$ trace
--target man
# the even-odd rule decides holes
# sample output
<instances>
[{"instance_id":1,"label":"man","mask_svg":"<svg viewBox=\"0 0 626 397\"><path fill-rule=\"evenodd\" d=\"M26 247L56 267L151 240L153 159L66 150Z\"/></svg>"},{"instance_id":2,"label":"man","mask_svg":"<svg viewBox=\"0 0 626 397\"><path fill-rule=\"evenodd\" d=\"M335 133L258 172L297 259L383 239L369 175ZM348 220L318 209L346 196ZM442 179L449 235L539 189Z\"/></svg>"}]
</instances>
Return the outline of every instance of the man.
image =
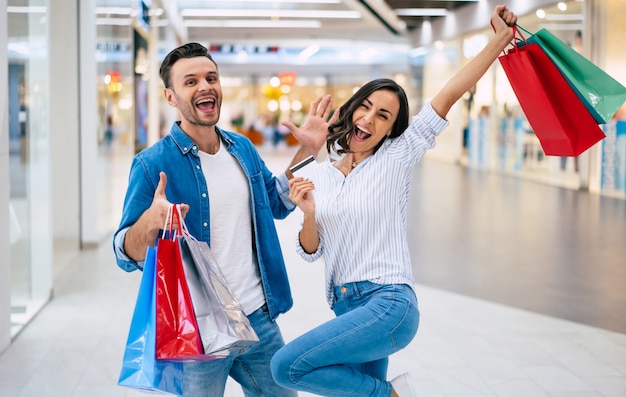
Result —
<instances>
[{"instance_id":1,"label":"man","mask_svg":"<svg viewBox=\"0 0 626 397\"><path fill-rule=\"evenodd\" d=\"M216 125L219 119L222 96L218 67L204 46L196 43L188 43L170 52L165 58L160 69L165 97L170 105L178 109L181 120L174 123L169 134L154 145L140 152L133 160L120 226L112 239L118 265L127 272L140 268L148 246L154 245L171 203L179 203L189 232L198 239L209 243L214 254L260 341L248 350L219 360L184 364L183 395L189 397L223 397L227 377L231 377L241 385L246 396L295 396L294 392L279 387L272 378L269 367L271 356L285 343L275 321L278 315L289 310L292 305L291 293L274 221L286 217L296 206L288 199L289 191L286 173L274 176L266 167L252 143L242 135L222 130ZM302 128L307 131L297 136L301 145L289 166L318 153L326 138L309 132L317 129ZM306 127L319 123L326 123L332 104L329 96L317 100L310 112Z\"/></svg>"}]
</instances>

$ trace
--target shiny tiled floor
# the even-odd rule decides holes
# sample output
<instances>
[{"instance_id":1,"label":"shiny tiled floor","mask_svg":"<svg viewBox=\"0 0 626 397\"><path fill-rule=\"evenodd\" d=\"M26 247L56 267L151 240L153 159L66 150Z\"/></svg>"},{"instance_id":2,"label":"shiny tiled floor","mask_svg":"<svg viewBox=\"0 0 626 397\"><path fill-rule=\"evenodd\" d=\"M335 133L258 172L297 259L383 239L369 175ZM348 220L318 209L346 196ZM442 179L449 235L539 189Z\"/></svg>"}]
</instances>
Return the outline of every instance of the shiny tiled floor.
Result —
<instances>
[{"instance_id":1,"label":"shiny tiled floor","mask_svg":"<svg viewBox=\"0 0 626 397\"><path fill-rule=\"evenodd\" d=\"M430 161L418 165L414 178L408 225L410 245L416 281L427 285L626 334L626 209L626 200L613 198L526 181L517 178Z\"/></svg>"},{"instance_id":2,"label":"shiny tiled floor","mask_svg":"<svg viewBox=\"0 0 626 397\"><path fill-rule=\"evenodd\" d=\"M607 318L606 323L618 328L625 311L622 280L608 280L623 275L624 256L612 259L623 252L624 235L613 240L609 234L593 237L580 232L561 216L572 216L572 201L599 199L517 180L426 161L416 173L410 228L421 314L420 330L411 345L391 358L389 377L408 370L414 375L421 397L626 397L626 333L587 325L595 318ZM145 395L116 385L140 273L127 274L116 267L109 243L96 250L84 251L57 276L55 297L0 356L0 397L108 397ZM287 262L295 301L294 309L279 320L287 341L332 316L324 301L322 263L307 264L296 255L293 248L299 212L277 223ZM597 207L587 202L585 213L576 216L578 227L590 230L601 216L623 217L624 213L619 201ZM531 210L544 207L543 235L563 237L558 242L568 246L547 248L534 236ZM511 212L527 218L514 236L507 232ZM280 156L269 156L268 165L282 167L288 161ZM228 383L226 397L243 396L236 384ZM579 292L584 298L567 305L567 296ZM552 265L531 267L541 257ZM593 305L598 308L594 317L587 314ZM576 236L586 239L590 244L576 243ZM617 251L605 252L618 242ZM588 250L600 250L595 258ZM581 320L570 321L571 313ZM543 255L532 254L541 248ZM602 306L604 295L609 302Z\"/></svg>"}]
</instances>

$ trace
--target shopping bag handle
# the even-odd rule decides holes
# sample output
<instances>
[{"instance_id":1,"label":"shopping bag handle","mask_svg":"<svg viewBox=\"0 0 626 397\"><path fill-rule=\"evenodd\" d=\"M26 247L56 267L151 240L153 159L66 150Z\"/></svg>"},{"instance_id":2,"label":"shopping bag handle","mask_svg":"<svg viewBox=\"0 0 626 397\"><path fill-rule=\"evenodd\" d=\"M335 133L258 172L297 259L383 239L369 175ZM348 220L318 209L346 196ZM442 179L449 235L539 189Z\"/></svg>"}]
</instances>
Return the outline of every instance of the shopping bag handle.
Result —
<instances>
[{"instance_id":1,"label":"shopping bag handle","mask_svg":"<svg viewBox=\"0 0 626 397\"><path fill-rule=\"evenodd\" d=\"M523 32L530 33L518 25L517 24L512 27L514 34L514 44L516 48L517 49L522 41L527 45L529 44L525 37L523 36L521 31L519 30L520 28L525 31ZM520 36L519 37L519 38L516 37Z\"/></svg>"},{"instance_id":2,"label":"shopping bag handle","mask_svg":"<svg viewBox=\"0 0 626 397\"><path fill-rule=\"evenodd\" d=\"M162 230L161 238L164 239L168 238L167 234L169 231L169 240L174 241L180 236L183 237L189 237L195 239L188 230L181 211L180 206L176 204L173 204L169 206L164 226ZM175 225L174 222L176 222L177 226L178 227L174 228Z\"/></svg>"},{"instance_id":3,"label":"shopping bag handle","mask_svg":"<svg viewBox=\"0 0 626 397\"><path fill-rule=\"evenodd\" d=\"M172 241L176 240L178 236L184 236L189 235L186 225L184 223L181 211L179 205L175 204L171 204L168 209L166 217L164 226L162 230L161 237L163 239L168 239Z\"/></svg>"},{"instance_id":4,"label":"shopping bag handle","mask_svg":"<svg viewBox=\"0 0 626 397\"><path fill-rule=\"evenodd\" d=\"M527 35L532 36L533 33L522 27L521 25L517 24L515 26L519 33L519 30L521 30L527 34ZM523 40L523 36L521 36L521 32L520 31L520 36ZM525 38L524 41L526 41Z\"/></svg>"},{"instance_id":5,"label":"shopping bag handle","mask_svg":"<svg viewBox=\"0 0 626 397\"><path fill-rule=\"evenodd\" d=\"M167 214L165 219L165 223L162 229L161 235L161 239L165 239L167 231L169 231L172 223L172 218L171 220L172 214L172 206L170 206L169 205Z\"/></svg>"},{"instance_id":6,"label":"shopping bag handle","mask_svg":"<svg viewBox=\"0 0 626 397\"><path fill-rule=\"evenodd\" d=\"M511 43L517 50L521 41L522 41L526 44L528 44L527 40L525 38L522 34L519 29L523 30L527 34L531 35L531 33L517 24L516 24L511 27L511 28L513 32L513 40ZM490 23L495 33L495 27L491 21ZM503 48L503 53L506 54L506 52Z\"/></svg>"},{"instance_id":7,"label":"shopping bag handle","mask_svg":"<svg viewBox=\"0 0 626 397\"><path fill-rule=\"evenodd\" d=\"M179 228L178 226L178 231L179 235L185 237L189 237L193 239L196 239L189 232L183 217L182 212L179 205L174 205L174 210L177 222L178 222Z\"/></svg>"}]
</instances>

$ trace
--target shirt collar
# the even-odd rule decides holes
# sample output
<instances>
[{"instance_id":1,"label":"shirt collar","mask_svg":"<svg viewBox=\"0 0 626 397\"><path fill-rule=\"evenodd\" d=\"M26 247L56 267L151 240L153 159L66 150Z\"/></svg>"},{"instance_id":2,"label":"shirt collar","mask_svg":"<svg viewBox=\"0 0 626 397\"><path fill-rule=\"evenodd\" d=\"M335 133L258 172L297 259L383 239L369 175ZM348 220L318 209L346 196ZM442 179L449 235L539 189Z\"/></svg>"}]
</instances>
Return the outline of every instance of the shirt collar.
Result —
<instances>
[{"instance_id":1,"label":"shirt collar","mask_svg":"<svg viewBox=\"0 0 626 397\"><path fill-rule=\"evenodd\" d=\"M199 150L197 146L193 141L180 127L180 121L176 121L173 125L170 134L172 138L178 147L182 154L186 154L191 151L195 156ZM232 141L228 135L218 127L216 126L216 131L219 136L221 141L225 143L226 147L230 146Z\"/></svg>"}]
</instances>

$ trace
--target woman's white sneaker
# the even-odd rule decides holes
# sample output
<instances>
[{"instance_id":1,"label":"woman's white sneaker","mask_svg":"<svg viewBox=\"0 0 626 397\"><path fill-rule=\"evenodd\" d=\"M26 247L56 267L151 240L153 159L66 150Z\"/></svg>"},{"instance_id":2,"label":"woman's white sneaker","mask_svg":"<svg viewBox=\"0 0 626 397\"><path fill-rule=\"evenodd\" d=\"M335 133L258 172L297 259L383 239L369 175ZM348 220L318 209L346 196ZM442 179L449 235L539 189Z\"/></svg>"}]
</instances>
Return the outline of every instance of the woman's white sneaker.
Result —
<instances>
[{"instance_id":1,"label":"woman's white sneaker","mask_svg":"<svg viewBox=\"0 0 626 397\"><path fill-rule=\"evenodd\" d=\"M417 397L417 391L410 373L407 372L402 374L390 381L394 390L399 397Z\"/></svg>"}]
</instances>

